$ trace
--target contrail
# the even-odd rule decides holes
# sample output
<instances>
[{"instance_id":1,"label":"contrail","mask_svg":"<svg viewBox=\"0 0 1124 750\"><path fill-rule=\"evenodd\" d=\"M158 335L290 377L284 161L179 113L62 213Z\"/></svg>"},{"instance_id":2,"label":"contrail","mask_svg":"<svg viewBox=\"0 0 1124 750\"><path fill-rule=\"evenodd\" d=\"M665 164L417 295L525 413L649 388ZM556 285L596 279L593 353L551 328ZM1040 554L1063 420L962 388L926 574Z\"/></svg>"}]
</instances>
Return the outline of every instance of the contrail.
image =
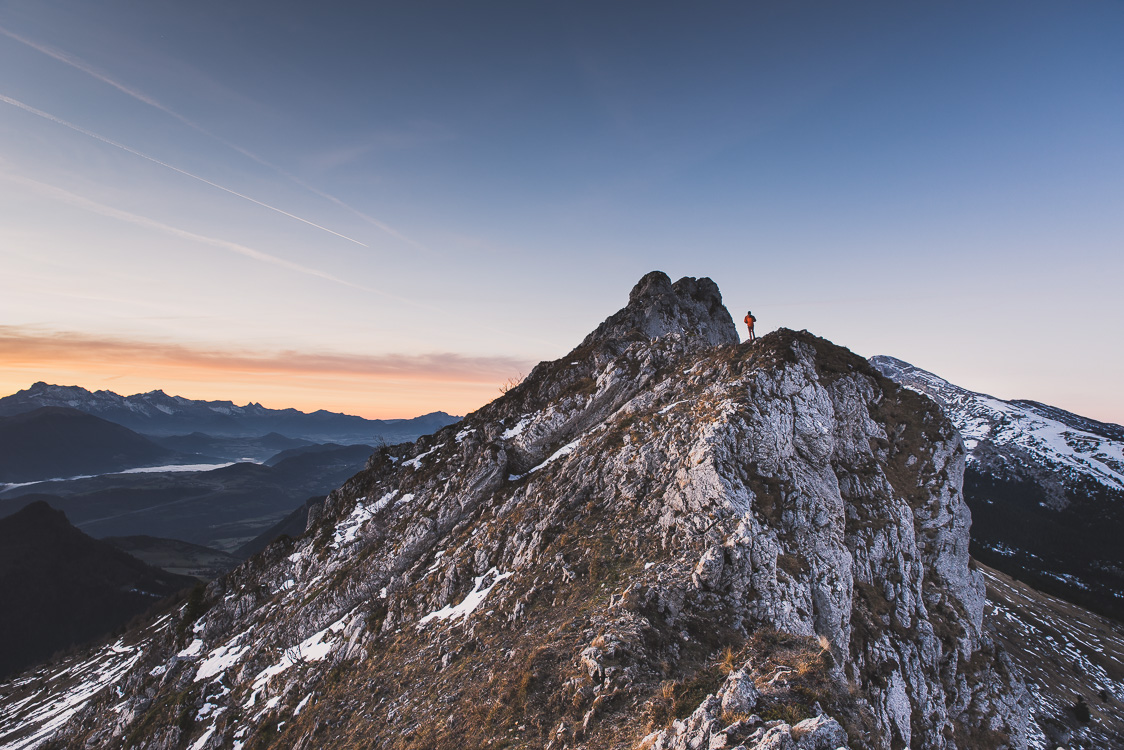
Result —
<instances>
[{"instance_id":1,"label":"contrail","mask_svg":"<svg viewBox=\"0 0 1124 750\"><path fill-rule=\"evenodd\" d=\"M56 49L33 41L0 26L0 33L45 55L85 73L133 98L154 108L259 164L277 173L316 195L330 201L397 239L422 250L429 251L424 245L402 234L388 225L362 212L336 197L309 184L303 180L249 151L213 133L202 126L140 91L114 79L78 58Z\"/></svg>"},{"instance_id":2,"label":"contrail","mask_svg":"<svg viewBox=\"0 0 1124 750\"><path fill-rule=\"evenodd\" d=\"M54 186L31 179L11 174L0 174L1 178L50 195L72 205L105 216L181 238L198 242L230 251L255 260L279 266L289 270L323 279L367 292L374 291L324 272L233 242L198 234L171 226L155 220L102 204Z\"/></svg>"},{"instance_id":3,"label":"contrail","mask_svg":"<svg viewBox=\"0 0 1124 750\"><path fill-rule=\"evenodd\" d=\"M0 33L39 52L77 69L117 89L131 97L150 105L191 126L195 125L157 101L137 90L126 86L112 79L81 60L56 49L37 43L0 26Z\"/></svg>"},{"instance_id":4,"label":"contrail","mask_svg":"<svg viewBox=\"0 0 1124 750\"><path fill-rule=\"evenodd\" d=\"M218 139L222 142L261 164L271 169L312 193L335 204L397 239L423 251L430 252L429 248L422 244L404 235L382 222L362 212L336 197L311 185L283 169L268 162L234 145Z\"/></svg>"},{"instance_id":5,"label":"contrail","mask_svg":"<svg viewBox=\"0 0 1124 750\"><path fill-rule=\"evenodd\" d=\"M234 242L199 234L168 225L152 219L105 205L55 186L8 172L0 171L0 178L38 191L80 208L105 216L181 238L227 250L258 261L278 266L298 273L315 277L365 292L375 294L410 307L440 312L438 308L378 289L367 287L345 280L323 271L313 268Z\"/></svg>"},{"instance_id":6,"label":"contrail","mask_svg":"<svg viewBox=\"0 0 1124 750\"><path fill-rule=\"evenodd\" d=\"M369 247L364 243L323 226L248 196L186 171L60 118L4 95L0 93L0 100L10 105L132 154L156 164L263 207L326 232L364 247Z\"/></svg>"}]
</instances>

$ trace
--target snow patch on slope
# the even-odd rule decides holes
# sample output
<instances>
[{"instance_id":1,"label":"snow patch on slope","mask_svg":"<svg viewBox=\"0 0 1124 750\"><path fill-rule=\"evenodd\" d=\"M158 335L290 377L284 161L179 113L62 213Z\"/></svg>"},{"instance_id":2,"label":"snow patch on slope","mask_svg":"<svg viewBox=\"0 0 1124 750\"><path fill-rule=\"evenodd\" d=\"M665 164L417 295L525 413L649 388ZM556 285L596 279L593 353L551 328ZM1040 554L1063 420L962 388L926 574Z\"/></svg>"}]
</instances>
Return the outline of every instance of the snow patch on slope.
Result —
<instances>
[{"instance_id":1,"label":"snow patch on slope","mask_svg":"<svg viewBox=\"0 0 1124 750\"><path fill-rule=\"evenodd\" d=\"M501 573L494 567L481 576L475 577L473 590L459 603L455 605L449 605L428 614L418 621L418 630L423 629L425 625L434 620L454 620L469 617L487 597L499 582L512 576L512 572ZM484 580L491 580L490 585L484 586Z\"/></svg>"},{"instance_id":2,"label":"snow patch on slope","mask_svg":"<svg viewBox=\"0 0 1124 750\"><path fill-rule=\"evenodd\" d=\"M43 689L21 700L0 704L0 727L29 728L28 733L15 739L0 738L0 750L22 750L35 747L45 740L64 724L100 691L114 683L128 672L141 657L141 648L137 646L126 646L119 640L75 666L47 678Z\"/></svg>"},{"instance_id":3,"label":"snow patch on slope","mask_svg":"<svg viewBox=\"0 0 1124 750\"><path fill-rule=\"evenodd\" d=\"M501 435L502 439L507 440L515 438L521 435L525 429L534 419L536 415L532 414L532 415L523 416L516 425L508 429Z\"/></svg>"},{"instance_id":4,"label":"snow patch on slope","mask_svg":"<svg viewBox=\"0 0 1124 750\"><path fill-rule=\"evenodd\" d=\"M518 475L509 475L509 481L516 481L538 471L553 462L570 454L576 449L582 438L578 438L560 448L553 454L542 462L528 470L524 474Z\"/></svg>"},{"instance_id":5,"label":"snow patch on slope","mask_svg":"<svg viewBox=\"0 0 1124 750\"><path fill-rule=\"evenodd\" d=\"M356 610L352 610L336 621L294 646L287 648L280 660L259 672L253 681L251 694L244 706L246 708L253 707L271 680L296 664L321 661L327 657L340 641L336 634L344 630Z\"/></svg>"}]
</instances>

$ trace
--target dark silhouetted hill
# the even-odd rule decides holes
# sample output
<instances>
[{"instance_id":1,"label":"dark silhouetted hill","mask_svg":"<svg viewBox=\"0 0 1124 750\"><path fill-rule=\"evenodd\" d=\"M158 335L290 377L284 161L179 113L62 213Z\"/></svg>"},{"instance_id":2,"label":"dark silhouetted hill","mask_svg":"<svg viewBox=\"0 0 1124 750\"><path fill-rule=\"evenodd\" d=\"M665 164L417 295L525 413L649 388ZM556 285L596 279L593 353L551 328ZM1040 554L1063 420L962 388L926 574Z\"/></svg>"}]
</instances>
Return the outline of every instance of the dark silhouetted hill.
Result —
<instances>
[{"instance_id":1,"label":"dark silhouetted hill","mask_svg":"<svg viewBox=\"0 0 1124 750\"><path fill-rule=\"evenodd\" d=\"M150 466L174 459L173 452L122 426L71 408L59 407L42 407L29 412L0 418L0 482L16 483L81 475L106 473L144 466Z\"/></svg>"},{"instance_id":2,"label":"dark silhouetted hill","mask_svg":"<svg viewBox=\"0 0 1124 750\"><path fill-rule=\"evenodd\" d=\"M308 445L311 441L295 438L290 438L275 432L255 437L217 437L199 432L195 432L187 435L153 436L152 440L158 444L175 451L216 457L230 461L262 461L282 451Z\"/></svg>"},{"instance_id":3,"label":"dark silhouetted hill","mask_svg":"<svg viewBox=\"0 0 1124 750\"><path fill-rule=\"evenodd\" d=\"M53 653L108 635L163 598L196 582L152 567L106 543L88 537L69 523L65 515L42 502L34 502L13 515L0 520L0 630L0 677L49 658Z\"/></svg>"},{"instance_id":4,"label":"dark silhouetted hill","mask_svg":"<svg viewBox=\"0 0 1124 750\"><path fill-rule=\"evenodd\" d=\"M121 537L106 537L104 541L148 564L173 574L187 576L202 580L211 580L241 563L240 559L224 552L204 546L178 540L142 535Z\"/></svg>"},{"instance_id":5,"label":"dark silhouetted hill","mask_svg":"<svg viewBox=\"0 0 1124 750\"><path fill-rule=\"evenodd\" d=\"M305 465L326 466L334 463L351 465L364 462L374 451L374 447L367 445L341 445L329 443L306 446L283 451L264 461L265 465L273 467L285 467L290 471L296 470Z\"/></svg>"},{"instance_id":6,"label":"dark silhouetted hill","mask_svg":"<svg viewBox=\"0 0 1124 750\"><path fill-rule=\"evenodd\" d=\"M283 536L294 538L300 537L306 530L310 513L316 512L323 504L326 498L318 496L309 499L302 505L276 524L232 553L239 558L246 559L262 551L273 542Z\"/></svg>"}]
</instances>

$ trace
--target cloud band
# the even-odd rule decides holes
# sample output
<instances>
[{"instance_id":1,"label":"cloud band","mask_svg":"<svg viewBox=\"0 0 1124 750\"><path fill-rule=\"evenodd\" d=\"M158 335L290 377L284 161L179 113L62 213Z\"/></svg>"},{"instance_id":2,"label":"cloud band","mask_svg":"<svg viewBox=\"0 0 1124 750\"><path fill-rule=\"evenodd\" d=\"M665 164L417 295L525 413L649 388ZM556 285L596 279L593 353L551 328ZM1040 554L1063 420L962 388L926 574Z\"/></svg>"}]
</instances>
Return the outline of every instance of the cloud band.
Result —
<instances>
[{"instance_id":1,"label":"cloud band","mask_svg":"<svg viewBox=\"0 0 1124 750\"><path fill-rule=\"evenodd\" d=\"M358 354L323 352L237 350L98 336L79 332L44 331L25 326L0 326L0 367L49 367L53 364L113 363L124 369L154 365L211 370L218 376L225 372L382 378L471 383L499 383L519 372L527 372L533 363L507 356L475 357L453 353L403 354Z\"/></svg>"}]
</instances>

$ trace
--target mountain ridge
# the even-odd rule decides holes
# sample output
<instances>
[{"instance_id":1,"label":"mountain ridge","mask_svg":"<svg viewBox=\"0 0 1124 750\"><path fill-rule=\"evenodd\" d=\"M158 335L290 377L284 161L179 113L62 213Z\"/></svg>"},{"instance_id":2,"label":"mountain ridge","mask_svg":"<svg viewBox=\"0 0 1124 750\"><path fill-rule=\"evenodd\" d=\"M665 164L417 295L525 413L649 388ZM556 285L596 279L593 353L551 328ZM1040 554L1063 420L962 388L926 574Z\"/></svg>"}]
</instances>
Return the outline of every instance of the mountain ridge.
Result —
<instances>
[{"instance_id":1,"label":"mountain ridge","mask_svg":"<svg viewBox=\"0 0 1124 750\"><path fill-rule=\"evenodd\" d=\"M983 627L984 578L967 564L969 514L959 491L965 453L958 434L933 403L879 375L866 361L806 332L780 331L743 345L713 281L652 274L642 278L625 306L565 357L538 365L522 383L454 425L410 444L384 446L316 511L300 539L282 539L208 587L200 609L176 613L177 629L154 622L122 642L121 671L45 747L113 745L125 736L133 747L371 746L394 749L447 747L606 748L773 748L1026 747L1026 693ZM0 739L42 731L0 713Z\"/></svg>"},{"instance_id":2,"label":"mountain ridge","mask_svg":"<svg viewBox=\"0 0 1124 750\"><path fill-rule=\"evenodd\" d=\"M409 419L371 420L356 416L321 410L308 413L291 408L269 409L255 402L240 407L229 401L207 401L167 395L162 389L125 397L108 390L90 391L82 387L51 385L41 381L26 389L0 399L0 416L9 416L45 406L70 407L127 427L138 432L160 436L177 436L197 432L219 437L255 437L275 432L288 437L308 439L318 442L328 440L360 442L382 436L388 439L414 439L421 434L457 421L458 417L439 411Z\"/></svg>"}]
</instances>

